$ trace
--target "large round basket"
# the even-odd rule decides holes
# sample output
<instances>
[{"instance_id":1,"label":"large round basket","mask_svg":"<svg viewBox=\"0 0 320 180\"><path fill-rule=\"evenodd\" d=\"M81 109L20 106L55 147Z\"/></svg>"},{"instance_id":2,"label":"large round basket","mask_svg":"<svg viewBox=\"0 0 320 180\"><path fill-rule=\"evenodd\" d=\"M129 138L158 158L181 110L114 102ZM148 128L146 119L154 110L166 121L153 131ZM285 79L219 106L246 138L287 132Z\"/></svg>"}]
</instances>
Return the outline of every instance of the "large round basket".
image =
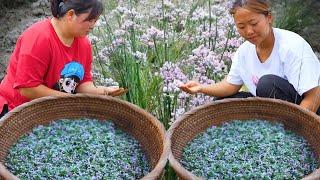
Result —
<instances>
[{"instance_id":1,"label":"large round basket","mask_svg":"<svg viewBox=\"0 0 320 180\"><path fill-rule=\"evenodd\" d=\"M213 102L196 108L186 113L179 119L173 123L167 133L166 141L170 145L169 162L177 174L182 179L202 179L196 176L184 168L180 163L182 157L182 153L187 143L193 140L197 134L203 132L208 128L214 126L212 125L218 126L225 122L237 120L260 119L283 123L285 127L302 136L308 141L319 161L320 149L320 117L313 113L303 109L297 105L280 100L272 99L260 98L235 99L226 99ZM303 179L320 179L320 169L317 170Z\"/></svg>"},{"instance_id":2,"label":"large round basket","mask_svg":"<svg viewBox=\"0 0 320 180\"><path fill-rule=\"evenodd\" d=\"M16 108L2 118L0 120L0 178L11 179L17 178L9 172L1 163L3 163L11 146L24 134L31 131L35 126L42 125L46 125L55 120L62 119L71 119L84 118L104 120L110 120L119 128L125 132L129 133L139 141L148 158L152 171L141 179L160 179L167 161L168 152L169 148L164 146L165 138L165 127L156 118L144 110L132 104L116 98L82 94L66 97L47 97L38 99L25 104Z\"/></svg>"}]
</instances>

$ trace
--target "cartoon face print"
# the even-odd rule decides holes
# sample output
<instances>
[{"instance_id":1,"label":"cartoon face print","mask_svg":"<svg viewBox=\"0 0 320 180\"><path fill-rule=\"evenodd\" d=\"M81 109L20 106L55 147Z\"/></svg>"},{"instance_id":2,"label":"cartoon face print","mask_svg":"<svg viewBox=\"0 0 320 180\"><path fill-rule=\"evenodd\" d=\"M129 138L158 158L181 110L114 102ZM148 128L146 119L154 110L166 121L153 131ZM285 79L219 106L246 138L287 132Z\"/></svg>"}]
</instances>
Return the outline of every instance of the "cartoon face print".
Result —
<instances>
[{"instance_id":1,"label":"cartoon face print","mask_svg":"<svg viewBox=\"0 0 320 180\"><path fill-rule=\"evenodd\" d=\"M61 92L65 92L74 94L75 92L76 87L78 84L74 78L70 77L65 77L67 78L60 78L59 83L59 89Z\"/></svg>"},{"instance_id":2,"label":"cartoon face print","mask_svg":"<svg viewBox=\"0 0 320 180\"><path fill-rule=\"evenodd\" d=\"M76 88L77 86L84 77L84 70L83 66L79 63L75 61L73 61L65 65L61 72L60 77L56 84L54 85L53 89L63 92L75 94L76 92Z\"/></svg>"}]
</instances>

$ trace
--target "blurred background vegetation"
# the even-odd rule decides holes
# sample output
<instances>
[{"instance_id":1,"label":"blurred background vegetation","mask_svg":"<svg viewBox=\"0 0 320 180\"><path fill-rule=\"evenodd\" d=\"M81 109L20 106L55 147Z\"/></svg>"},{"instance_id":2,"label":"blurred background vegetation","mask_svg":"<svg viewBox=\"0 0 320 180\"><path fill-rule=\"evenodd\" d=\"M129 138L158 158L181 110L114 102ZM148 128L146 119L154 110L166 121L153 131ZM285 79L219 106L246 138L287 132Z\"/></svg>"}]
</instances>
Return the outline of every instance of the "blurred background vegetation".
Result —
<instances>
[{"instance_id":1,"label":"blurred background vegetation","mask_svg":"<svg viewBox=\"0 0 320 180\"><path fill-rule=\"evenodd\" d=\"M0 7L3 8L14 8L14 7L23 5L23 4L36 1L37 0L0 0Z\"/></svg>"},{"instance_id":2,"label":"blurred background vegetation","mask_svg":"<svg viewBox=\"0 0 320 180\"><path fill-rule=\"evenodd\" d=\"M315 51L320 52L320 35L319 31L320 25L320 0L280 0L282 1L275 0L271 0L272 11L274 18L274 26L277 27L295 32L299 34L303 37L308 41Z\"/></svg>"}]
</instances>

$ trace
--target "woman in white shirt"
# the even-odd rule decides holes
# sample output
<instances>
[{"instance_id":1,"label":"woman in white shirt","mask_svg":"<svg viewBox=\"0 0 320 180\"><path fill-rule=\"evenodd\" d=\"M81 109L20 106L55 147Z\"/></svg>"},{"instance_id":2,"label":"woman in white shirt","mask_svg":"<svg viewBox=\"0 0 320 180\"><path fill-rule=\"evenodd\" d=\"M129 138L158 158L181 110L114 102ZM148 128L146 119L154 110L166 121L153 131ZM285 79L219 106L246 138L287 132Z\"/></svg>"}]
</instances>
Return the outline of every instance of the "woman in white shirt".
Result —
<instances>
[{"instance_id":1,"label":"woman in white shirt","mask_svg":"<svg viewBox=\"0 0 320 180\"><path fill-rule=\"evenodd\" d=\"M272 27L272 16L269 9L269 4L268 0L236 0L233 4L230 12L233 16L238 32L246 41L237 50L233 58L231 69L226 79L218 83L209 85L203 85L194 81L190 81L180 87L184 91L192 94L197 93L202 93L220 98L231 97L249 97L254 96L274 98L285 100L297 104L320 115L320 63L310 46L302 37L293 32ZM249 92L238 92L243 84L249 89Z\"/></svg>"}]
</instances>

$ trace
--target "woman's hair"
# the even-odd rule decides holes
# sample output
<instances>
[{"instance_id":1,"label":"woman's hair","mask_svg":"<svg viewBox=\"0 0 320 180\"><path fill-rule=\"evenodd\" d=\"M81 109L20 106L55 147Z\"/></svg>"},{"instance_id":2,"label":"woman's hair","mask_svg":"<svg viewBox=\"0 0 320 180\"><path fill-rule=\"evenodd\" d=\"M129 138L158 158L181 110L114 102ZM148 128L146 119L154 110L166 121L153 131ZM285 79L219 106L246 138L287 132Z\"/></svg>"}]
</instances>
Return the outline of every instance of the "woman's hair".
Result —
<instances>
[{"instance_id":1,"label":"woman's hair","mask_svg":"<svg viewBox=\"0 0 320 180\"><path fill-rule=\"evenodd\" d=\"M103 6L101 1L99 0L51 0L51 7L52 15L57 18L63 17L68 11L72 9L74 10L76 15L82 14L85 13L90 12L89 16L85 19L87 20L91 20L96 18L103 13Z\"/></svg>"},{"instance_id":2,"label":"woman's hair","mask_svg":"<svg viewBox=\"0 0 320 180\"><path fill-rule=\"evenodd\" d=\"M240 8L244 8L250 10L250 11L262 14L267 15L270 13L269 5L269 1L267 0L235 0L232 5L231 10L230 8L230 12L233 16L235 14L236 10Z\"/></svg>"}]
</instances>

